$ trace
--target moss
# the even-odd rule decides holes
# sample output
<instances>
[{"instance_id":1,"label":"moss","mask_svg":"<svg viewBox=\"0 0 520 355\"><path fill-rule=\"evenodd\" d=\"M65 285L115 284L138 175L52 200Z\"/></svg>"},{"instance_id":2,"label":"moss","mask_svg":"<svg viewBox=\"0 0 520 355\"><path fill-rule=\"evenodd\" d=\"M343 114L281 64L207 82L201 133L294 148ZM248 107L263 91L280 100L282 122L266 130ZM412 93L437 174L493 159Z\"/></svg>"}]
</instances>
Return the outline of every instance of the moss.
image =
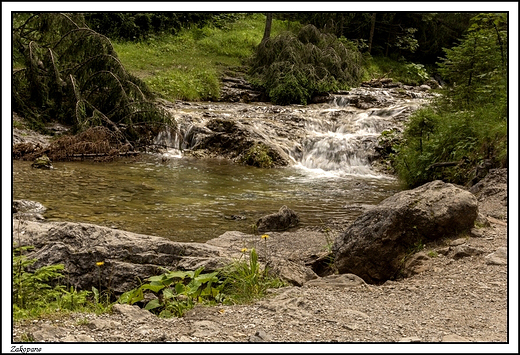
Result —
<instances>
[{"instance_id":1,"label":"moss","mask_svg":"<svg viewBox=\"0 0 520 355\"><path fill-rule=\"evenodd\" d=\"M241 160L244 164L257 167L264 168L270 168L274 166L273 158L271 156L269 147L261 143L257 143L250 148L243 156Z\"/></svg>"}]
</instances>

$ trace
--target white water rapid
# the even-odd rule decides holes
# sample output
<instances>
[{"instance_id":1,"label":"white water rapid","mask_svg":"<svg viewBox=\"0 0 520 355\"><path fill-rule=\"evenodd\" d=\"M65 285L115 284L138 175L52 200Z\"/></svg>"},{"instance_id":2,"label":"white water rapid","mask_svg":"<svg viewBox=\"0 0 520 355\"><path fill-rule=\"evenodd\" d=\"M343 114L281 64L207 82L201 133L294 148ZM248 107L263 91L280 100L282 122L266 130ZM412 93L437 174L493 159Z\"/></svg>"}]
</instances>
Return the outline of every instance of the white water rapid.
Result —
<instances>
[{"instance_id":1,"label":"white water rapid","mask_svg":"<svg viewBox=\"0 0 520 355\"><path fill-rule=\"evenodd\" d=\"M241 138L263 143L278 150L291 165L307 171L310 175L336 177L354 176L376 178L389 177L373 170L372 163L377 156L376 149L381 132L395 128L402 129L402 123L407 116L424 102L421 97L412 96L408 98L390 96L386 90L370 89L362 89L354 94L337 96L328 104L277 106L269 104L219 103L180 103L169 108L176 120L179 127L177 133L162 132L156 139L156 144L168 147L167 151L163 153L164 157L178 158L183 156L183 150L199 149L198 143L213 135L212 144L207 150L220 147L219 138L232 149L239 149ZM356 107L355 101L370 96L371 102L377 102L378 106L365 109ZM206 126L214 119L233 121L231 125L212 126L213 131ZM235 151L235 156L244 152Z\"/></svg>"}]
</instances>

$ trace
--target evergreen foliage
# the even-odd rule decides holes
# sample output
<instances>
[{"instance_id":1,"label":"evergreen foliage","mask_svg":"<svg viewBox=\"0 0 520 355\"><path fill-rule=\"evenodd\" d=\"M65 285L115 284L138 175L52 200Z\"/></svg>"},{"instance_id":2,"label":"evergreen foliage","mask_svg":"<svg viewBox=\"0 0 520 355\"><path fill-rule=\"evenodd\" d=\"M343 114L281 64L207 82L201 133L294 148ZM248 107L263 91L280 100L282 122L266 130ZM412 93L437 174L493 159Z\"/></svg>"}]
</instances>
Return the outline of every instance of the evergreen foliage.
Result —
<instances>
[{"instance_id":1,"label":"evergreen foliage","mask_svg":"<svg viewBox=\"0 0 520 355\"><path fill-rule=\"evenodd\" d=\"M244 14L228 13L188 12L162 12L126 13L104 12L102 13L86 13L85 18L90 27L100 33L114 40L122 40L137 41L154 37L159 34L177 34L182 28L199 28L209 24L218 28L223 28L229 23L245 15Z\"/></svg>"},{"instance_id":2,"label":"evergreen foliage","mask_svg":"<svg viewBox=\"0 0 520 355\"><path fill-rule=\"evenodd\" d=\"M470 185L478 179L477 167L498 168L507 167L507 45L507 27L506 14L478 14L472 20L472 24L460 44L446 51L446 57L439 63L440 71L449 85L442 91L442 97L429 108L417 111L412 117L404 133L404 141L396 149L399 153L393 156L397 172L405 184L410 187L415 187L432 180L438 179L462 185Z\"/></svg>"},{"instance_id":3,"label":"evergreen foliage","mask_svg":"<svg viewBox=\"0 0 520 355\"><path fill-rule=\"evenodd\" d=\"M27 118L34 128L42 127L46 122L55 121L75 126L78 131L93 126L104 125L120 135L124 143L128 144L136 139L143 125L151 126L163 123L171 123L165 112L153 103L153 95L143 82L126 71L116 54L109 39L87 27L81 14L43 13L30 16L24 23L13 29L13 38L14 52L23 58L24 67L13 71L13 110Z\"/></svg>"},{"instance_id":4,"label":"evergreen foliage","mask_svg":"<svg viewBox=\"0 0 520 355\"><path fill-rule=\"evenodd\" d=\"M313 26L309 25L302 28L297 35L287 32L261 42L251 60L250 74L253 82L266 91L272 102L284 105L293 103L302 104L307 104L314 95L328 92L354 85L359 81L362 75L362 56L356 48L347 41L340 41L333 35L322 33Z\"/></svg>"}]
</instances>

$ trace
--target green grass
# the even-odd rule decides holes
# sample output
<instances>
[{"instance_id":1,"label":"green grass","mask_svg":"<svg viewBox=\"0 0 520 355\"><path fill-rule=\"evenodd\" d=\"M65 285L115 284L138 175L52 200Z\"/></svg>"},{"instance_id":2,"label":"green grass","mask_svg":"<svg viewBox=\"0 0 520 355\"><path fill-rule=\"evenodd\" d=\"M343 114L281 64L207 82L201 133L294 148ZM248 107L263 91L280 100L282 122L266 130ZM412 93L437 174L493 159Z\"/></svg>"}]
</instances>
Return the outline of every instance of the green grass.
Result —
<instances>
[{"instance_id":1,"label":"green grass","mask_svg":"<svg viewBox=\"0 0 520 355\"><path fill-rule=\"evenodd\" d=\"M363 79L366 80L384 78L391 78L395 81L399 81L406 85L419 85L424 83L430 76L428 73L426 68L420 64L411 63L402 61L398 61L387 57L369 57L365 63L365 75Z\"/></svg>"},{"instance_id":2,"label":"green grass","mask_svg":"<svg viewBox=\"0 0 520 355\"><path fill-rule=\"evenodd\" d=\"M165 35L154 37L138 43L130 42L113 42L114 47L123 65L133 74L139 77L155 92L160 96L169 100L184 100L195 101L216 99L219 95L219 84L221 75L227 70L236 70L242 67L262 38L265 24L265 16L261 14L250 14L235 22L231 23L223 29L208 26L182 30L176 35ZM296 24L283 21L273 20L271 36L274 36L281 31L298 28Z\"/></svg>"}]
</instances>

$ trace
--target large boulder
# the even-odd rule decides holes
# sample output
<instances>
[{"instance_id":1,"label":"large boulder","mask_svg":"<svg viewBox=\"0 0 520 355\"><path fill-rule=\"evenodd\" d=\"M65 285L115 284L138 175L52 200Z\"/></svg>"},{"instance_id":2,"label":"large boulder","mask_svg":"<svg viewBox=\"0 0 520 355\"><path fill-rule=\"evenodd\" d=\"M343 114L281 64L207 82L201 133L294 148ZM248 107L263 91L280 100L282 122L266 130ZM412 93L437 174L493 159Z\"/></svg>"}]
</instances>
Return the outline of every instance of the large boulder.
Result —
<instances>
[{"instance_id":1,"label":"large boulder","mask_svg":"<svg viewBox=\"0 0 520 355\"><path fill-rule=\"evenodd\" d=\"M457 186L439 181L433 181L415 189L401 192L386 199L378 205L356 219L334 242L333 249L335 260L335 265L340 273L353 273L363 278L368 283L381 283L394 277L403 265L403 261L412 251L425 242L447 237L451 237L470 230L473 226L478 213L477 200L474 195Z\"/></svg>"},{"instance_id":2,"label":"large boulder","mask_svg":"<svg viewBox=\"0 0 520 355\"><path fill-rule=\"evenodd\" d=\"M286 206L282 206L277 213L270 214L262 217L257 221L256 225L258 232L275 231L283 231L293 227L297 226L299 222L299 217L294 211L290 209Z\"/></svg>"},{"instance_id":3,"label":"large boulder","mask_svg":"<svg viewBox=\"0 0 520 355\"><path fill-rule=\"evenodd\" d=\"M204 265L205 271L212 271L230 262L223 248L202 243L182 243L159 237L139 234L85 223L24 221L13 219L13 235L14 247L23 246L31 246L35 247L25 255L30 259L38 259L32 267L37 268L45 265L64 264L68 283L81 289L89 289L93 286L111 290L116 293L122 293L140 285L141 281L151 276L163 273L165 268L169 270L194 270Z\"/></svg>"}]
</instances>

